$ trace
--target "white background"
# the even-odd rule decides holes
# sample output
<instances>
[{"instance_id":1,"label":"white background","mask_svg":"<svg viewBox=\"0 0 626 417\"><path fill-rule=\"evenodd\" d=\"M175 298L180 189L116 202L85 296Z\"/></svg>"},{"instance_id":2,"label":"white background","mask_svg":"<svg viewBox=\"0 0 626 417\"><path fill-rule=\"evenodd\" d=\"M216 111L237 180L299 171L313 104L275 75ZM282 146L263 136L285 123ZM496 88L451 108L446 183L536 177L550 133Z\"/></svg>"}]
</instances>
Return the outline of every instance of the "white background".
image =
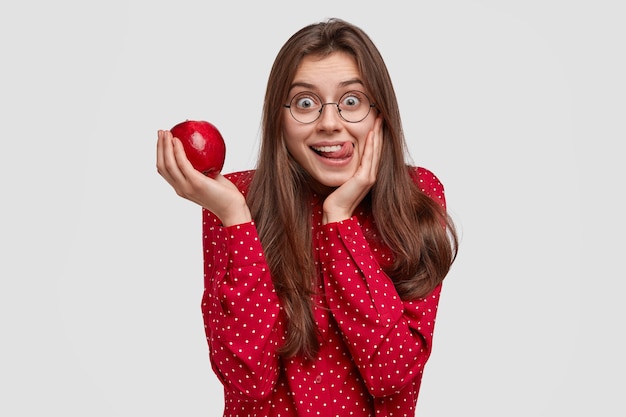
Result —
<instances>
[{"instance_id":1,"label":"white background","mask_svg":"<svg viewBox=\"0 0 626 417\"><path fill-rule=\"evenodd\" d=\"M393 77L414 162L435 172L446 186L449 208L463 235L459 256L447 280L441 302L433 354L425 372L417 413L422 416L624 416L625 360L623 289L624 211L622 162L626 108L625 16L621 1L339 1L191 2L107 1L4 2L0 9L1 76L0 225L1 260L0 265L0 414L4 416L221 416L222 390L210 368L200 311L202 277L200 208L177 197L155 169L156 131L187 119L206 119L217 125L228 142L226 172L254 167L262 102L269 69L280 46L301 26L336 15L364 28L379 47Z\"/></svg>"}]
</instances>

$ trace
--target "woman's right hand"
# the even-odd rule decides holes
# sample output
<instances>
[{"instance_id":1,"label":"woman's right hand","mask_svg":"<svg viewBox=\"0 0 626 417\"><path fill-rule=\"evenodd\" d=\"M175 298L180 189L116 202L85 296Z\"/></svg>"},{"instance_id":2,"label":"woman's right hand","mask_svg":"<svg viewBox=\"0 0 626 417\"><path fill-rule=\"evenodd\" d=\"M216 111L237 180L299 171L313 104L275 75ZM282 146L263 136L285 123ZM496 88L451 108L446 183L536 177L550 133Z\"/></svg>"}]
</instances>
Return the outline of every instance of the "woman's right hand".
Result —
<instances>
[{"instance_id":1,"label":"woman's right hand","mask_svg":"<svg viewBox=\"0 0 626 417\"><path fill-rule=\"evenodd\" d=\"M187 158L182 144L178 138L174 138L169 130L159 130L157 145L157 171L174 189L177 194L182 197L198 204L214 213L222 222L224 226L246 223L251 221L251 215L244 197L234 184L220 174L213 179L206 176L195 169Z\"/></svg>"}]
</instances>

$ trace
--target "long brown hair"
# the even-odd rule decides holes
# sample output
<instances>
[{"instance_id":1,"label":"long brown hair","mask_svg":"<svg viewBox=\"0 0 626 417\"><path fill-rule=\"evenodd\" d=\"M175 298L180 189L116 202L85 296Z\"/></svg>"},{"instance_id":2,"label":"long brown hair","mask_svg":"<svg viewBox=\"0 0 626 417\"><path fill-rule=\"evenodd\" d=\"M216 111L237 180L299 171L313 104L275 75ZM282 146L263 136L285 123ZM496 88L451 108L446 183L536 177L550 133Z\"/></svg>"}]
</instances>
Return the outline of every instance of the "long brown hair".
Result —
<instances>
[{"instance_id":1,"label":"long brown hair","mask_svg":"<svg viewBox=\"0 0 626 417\"><path fill-rule=\"evenodd\" d=\"M431 291L443 280L456 256L457 238L453 223L443 208L419 190L410 176L405 159L408 154L394 89L384 61L371 39L359 28L340 19L332 19L304 27L293 35L279 51L269 75L263 111L261 146L256 170L248 196L248 203L257 226L276 290L280 298L288 321L286 340L281 352L287 356L299 354L312 358L317 352L317 338L310 297L312 293L315 276L311 230L311 213L312 179L289 154L283 139L284 106L290 86L301 60L307 55L326 56L334 52L343 51L354 57L367 90L371 94L377 109L383 117L383 148L377 180L367 198L371 205L372 214L380 236L394 254L394 264L384 270L393 280L400 296L406 300L422 297Z\"/></svg>"}]
</instances>

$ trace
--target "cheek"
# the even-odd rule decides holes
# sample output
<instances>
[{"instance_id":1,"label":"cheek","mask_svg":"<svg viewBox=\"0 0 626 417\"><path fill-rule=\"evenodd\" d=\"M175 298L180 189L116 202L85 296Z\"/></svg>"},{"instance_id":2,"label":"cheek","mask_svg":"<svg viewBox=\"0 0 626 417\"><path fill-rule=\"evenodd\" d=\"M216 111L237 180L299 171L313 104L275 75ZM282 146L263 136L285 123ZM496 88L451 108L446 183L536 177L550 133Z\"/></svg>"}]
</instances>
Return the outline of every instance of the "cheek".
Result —
<instances>
[{"instance_id":1,"label":"cheek","mask_svg":"<svg viewBox=\"0 0 626 417\"><path fill-rule=\"evenodd\" d=\"M283 114L282 119L282 131L284 136L289 137L293 137L294 131L297 130L295 127L293 118L291 116L290 117L288 112L287 112Z\"/></svg>"},{"instance_id":2,"label":"cheek","mask_svg":"<svg viewBox=\"0 0 626 417\"><path fill-rule=\"evenodd\" d=\"M366 124L368 125L356 126L355 127L352 132L352 136L356 138L358 145L359 149L359 153L362 153L364 147L369 133L373 128L373 124Z\"/></svg>"},{"instance_id":3,"label":"cheek","mask_svg":"<svg viewBox=\"0 0 626 417\"><path fill-rule=\"evenodd\" d=\"M289 128L288 126L284 126L282 133L283 135L283 141L285 145L285 146L292 154L298 140L297 139L298 136L294 130Z\"/></svg>"},{"instance_id":4,"label":"cheek","mask_svg":"<svg viewBox=\"0 0 626 417\"><path fill-rule=\"evenodd\" d=\"M282 131L283 137L284 142L288 149L292 150L302 145L311 133L311 125L303 125L298 123L294 121L290 117L288 118L292 120L284 120Z\"/></svg>"}]
</instances>

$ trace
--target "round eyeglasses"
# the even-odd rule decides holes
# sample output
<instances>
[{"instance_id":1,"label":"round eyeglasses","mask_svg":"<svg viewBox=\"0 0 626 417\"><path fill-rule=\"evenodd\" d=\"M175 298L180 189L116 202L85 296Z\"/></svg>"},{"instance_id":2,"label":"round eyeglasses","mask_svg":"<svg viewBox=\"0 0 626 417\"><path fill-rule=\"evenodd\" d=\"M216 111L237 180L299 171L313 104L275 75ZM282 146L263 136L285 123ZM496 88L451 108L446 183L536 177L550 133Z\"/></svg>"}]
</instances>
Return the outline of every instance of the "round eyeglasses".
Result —
<instances>
[{"instance_id":1,"label":"round eyeglasses","mask_svg":"<svg viewBox=\"0 0 626 417\"><path fill-rule=\"evenodd\" d=\"M339 115L344 121L351 123L357 123L363 120L369 115L371 108L376 106L369 99L366 94L360 91L354 90L347 92L341 96L338 102L323 103L321 99L317 94L307 91L298 93L291 99L289 104L283 106L289 108L291 116L297 121L304 124L314 123L321 115L325 105L335 105Z\"/></svg>"}]
</instances>

